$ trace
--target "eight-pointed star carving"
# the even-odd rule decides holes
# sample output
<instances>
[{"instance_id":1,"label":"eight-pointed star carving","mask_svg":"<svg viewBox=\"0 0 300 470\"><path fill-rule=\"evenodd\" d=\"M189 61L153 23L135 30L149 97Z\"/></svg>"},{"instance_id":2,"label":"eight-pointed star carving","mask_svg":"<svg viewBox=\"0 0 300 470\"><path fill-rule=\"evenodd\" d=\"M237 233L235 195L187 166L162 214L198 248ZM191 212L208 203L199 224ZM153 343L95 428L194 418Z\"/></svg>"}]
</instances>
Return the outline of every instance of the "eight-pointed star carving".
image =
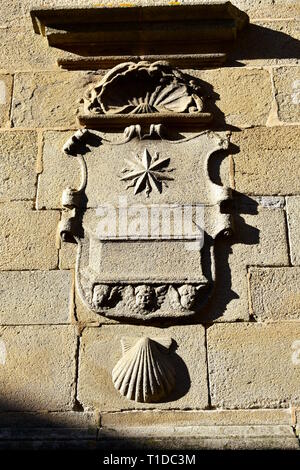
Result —
<instances>
[{"instance_id":1,"label":"eight-pointed star carving","mask_svg":"<svg viewBox=\"0 0 300 470\"><path fill-rule=\"evenodd\" d=\"M174 179L164 173L173 171L173 168L167 168L170 162L170 158L160 158L158 153L156 151L154 157L151 156L147 149L145 149L142 157L135 155L133 160L125 159L126 162L130 168L124 168L122 171L125 175L121 177L121 181L127 181L132 182L125 188L134 187L134 194L138 194L144 190L147 198L153 189L154 190L161 194L163 185L168 187L166 181Z\"/></svg>"}]
</instances>

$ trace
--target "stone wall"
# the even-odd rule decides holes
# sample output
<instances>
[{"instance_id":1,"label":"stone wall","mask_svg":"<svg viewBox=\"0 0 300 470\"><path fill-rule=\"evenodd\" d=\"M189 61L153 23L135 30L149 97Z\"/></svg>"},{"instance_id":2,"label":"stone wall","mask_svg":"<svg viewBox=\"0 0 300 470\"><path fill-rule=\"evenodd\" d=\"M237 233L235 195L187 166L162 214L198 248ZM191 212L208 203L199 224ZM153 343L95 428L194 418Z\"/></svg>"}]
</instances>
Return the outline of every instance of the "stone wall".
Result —
<instances>
[{"instance_id":1,"label":"stone wall","mask_svg":"<svg viewBox=\"0 0 300 470\"><path fill-rule=\"evenodd\" d=\"M60 243L57 237L57 225L61 217L60 197L63 188L77 183L78 174L76 165L60 152L62 145L75 129L75 110L88 85L97 81L106 71L67 71L59 69L56 60L67 53L47 47L46 40L34 34L29 13L30 7L42 4L60 6L60 1L1 1L0 96L0 270L0 448L34 445L38 447L44 441L46 446L80 445L101 446L108 440L120 437L125 444L177 445L180 440L196 447L298 447L294 432L300 421L300 184L299 134L300 118L299 25L299 3L295 0L238 0L231 2L249 14L251 24L238 41L229 61L223 68L203 71L185 71L210 83L217 98L216 128L229 128L231 132L230 178L227 182L234 190L235 235L233 240L219 242L218 255L223 264L216 298L203 318L202 325L170 326L173 338L180 337L184 346L178 353L185 361L191 377L191 389L177 401L149 406L128 402L126 406L112 386L110 374L119 354L119 337L133 328L140 330L148 327L120 325L115 321L93 316L74 294L75 246ZM104 344L109 343L115 346L109 358ZM71 7L92 3L67 0Z\"/></svg>"}]
</instances>

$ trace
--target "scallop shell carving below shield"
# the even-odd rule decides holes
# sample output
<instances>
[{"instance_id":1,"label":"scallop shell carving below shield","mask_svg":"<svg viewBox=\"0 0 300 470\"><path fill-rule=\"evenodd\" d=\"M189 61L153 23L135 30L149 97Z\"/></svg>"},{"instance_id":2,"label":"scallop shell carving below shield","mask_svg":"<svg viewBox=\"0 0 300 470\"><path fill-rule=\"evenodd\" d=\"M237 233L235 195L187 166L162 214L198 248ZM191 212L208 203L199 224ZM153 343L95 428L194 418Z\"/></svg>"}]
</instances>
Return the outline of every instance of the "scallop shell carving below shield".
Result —
<instances>
[{"instance_id":1,"label":"scallop shell carving below shield","mask_svg":"<svg viewBox=\"0 0 300 470\"><path fill-rule=\"evenodd\" d=\"M173 339L165 338L158 338L152 339L144 336L132 345L130 340L122 340L123 352L123 356L117 363L112 372L112 378L115 388L125 397L130 400L145 403L158 402L170 394L175 385L175 370L168 355L168 351Z\"/></svg>"}]
</instances>

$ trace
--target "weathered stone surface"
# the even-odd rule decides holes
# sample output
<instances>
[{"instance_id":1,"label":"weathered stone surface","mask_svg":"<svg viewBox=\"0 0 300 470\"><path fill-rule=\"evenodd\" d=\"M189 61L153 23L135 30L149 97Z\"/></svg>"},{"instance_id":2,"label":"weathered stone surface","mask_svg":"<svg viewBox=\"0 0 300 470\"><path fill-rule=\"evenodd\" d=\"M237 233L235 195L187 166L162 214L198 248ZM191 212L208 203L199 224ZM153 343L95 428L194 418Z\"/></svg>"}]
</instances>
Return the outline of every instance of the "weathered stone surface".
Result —
<instances>
[{"instance_id":1,"label":"weathered stone surface","mask_svg":"<svg viewBox=\"0 0 300 470\"><path fill-rule=\"evenodd\" d=\"M291 255L291 261L293 265L300 265L300 222L299 224L300 217L300 197L287 197L286 200L287 211L288 225L289 236Z\"/></svg>"},{"instance_id":2,"label":"weathered stone surface","mask_svg":"<svg viewBox=\"0 0 300 470\"><path fill-rule=\"evenodd\" d=\"M188 449L225 450L299 450L299 441L294 437L290 437L290 433L287 428L286 433L275 437L247 437L244 432L240 437L223 437L209 438L189 435L177 438L173 435L171 438L153 437L149 438L145 437L141 438L120 439L103 439L96 442L90 439L78 440L34 440L28 441L12 440L8 440L0 442L0 449L3 450L74 450L101 450L107 452L107 448L111 451L123 451L142 449L146 451L150 449L155 449L163 451L168 450ZM272 428L268 432L272 434ZM154 460L152 456L152 465Z\"/></svg>"},{"instance_id":3,"label":"weathered stone surface","mask_svg":"<svg viewBox=\"0 0 300 470\"><path fill-rule=\"evenodd\" d=\"M274 21L270 20L270 16L268 14L263 21L255 18L242 33L234 45L230 58L247 65L254 66L279 65L281 64L292 65L299 63L299 55L298 51L299 45L299 21L291 19L283 20L284 16L280 16ZM285 10L282 7L281 11Z\"/></svg>"},{"instance_id":4,"label":"weathered stone surface","mask_svg":"<svg viewBox=\"0 0 300 470\"><path fill-rule=\"evenodd\" d=\"M266 208L273 209L280 208L284 209L285 207L285 198L282 196L253 196L252 199L259 205Z\"/></svg>"},{"instance_id":5,"label":"weathered stone surface","mask_svg":"<svg viewBox=\"0 0 300 470\"><path fill-rule=\"evenodd\" d=\"M231 3L240 9L247 12L247 14L254 18L267 18L271 17L278 18L286 17L291 18L297 16L299 8L297 0L262 0L232 0ZM45 7L45 2L48 7L58 7L61 2L58 0L33 0L25 0L19 4L10 3L6 5L5 0L1 0L0 5L7 6L3 13L4 19L8 22L15 22L21 19L27 18L30 8ZM113 7L123 5L124 7L137 5L141 6L148 5L164 5L167 3L163 0L135 0L127 4L125 3L122 4L119 0L103 0L100 6ZM94 0L65 0L63 4L72 7L80 6L82 7L95 6ZM176 2L178 5L186 3L185 0L180 2ZM197 0L189 0L189 3L197 3ZM207 4L215 0L206 0Z\"/></svg>"},{"instance_id":6,"label":"weathered stone surface","mask_svg":"<svg viewBox=\"0 0 300 470\"><path fill-rule=\"evenodd\" d=\"M60 214L56 211L33 211L31 203L17 202L1 204L0 223L1 228L0 239L0 260L1 258L0 270L8 270L53 269L57 267L58 259L58 251L56 247L56 232Z\"/></svg>"},{"instance_id":7,"label":"weathered stone surface","mask_svg":"<svg viewBox=\"0 0 300 470\"><path fill-rule=\"evenodd\" d=\"M300 338L300 323L257 324L251 323L246 324L214 325L208 329L208 356L210 391L213 406L225 408L264 408L287 407L291 404L300 404L299 385L300 375L298 343Z\"/></svg>"},{"instance_id":8,"label":"weathered stone surface","mask_svg":"<svg viewBox=\"0 0 300 470\"><path fill-rule=\"evenodd\" d=\"M125 427L117 426L113 428L101 428L98 434L98 440L100 438L103 448L106 444L109 448L122 447L122 441L126 443L126 447L141 448L180 449L180 448L191 449L289 449L299 449L299 443L294 434L291 426L284 425L234 426L211 425L203 426L171 426L152 425L140 427L124 426Z\"/></svg>"},{"instance_id":9,"label":"weathered stone surface","mask_svg":"<svg viewBox=\"0 0 300 470\"><path fill-rule=\"evenodd\" d=\"M5 411L24 410L68 410L72 408L75 383L75 355L77 339L74 327L70 326L7 326L0 328L1 350L0 379L0 409Z\"/></svg>"},{"instance_id":10,"label":"weathered stone surface","mask_svg":"<svg viewBox=\"0 0 300 470\"><path fill-rule=\"evenodd\" d=\"M298 175L300 171L300 165L298 156L300 147L299 143L297 127L291 126L287 127L261 128L243 130L241 133L233 133L231 140L232 144L236 146L238 153L233 155L235 168L235 189L241 193L260 195L297 194L300 192ZM286 175L288 168L290 169L288 178Z\"/></svg>"},{"instance_id":11,"label":"weathered stone surface","mask_svg":"<svg viewBox=\"0 0 300 470\"><path fill-rule=\"evenodd\" d=\"M62 243L59 252L59 268L63 270L66 269L74 269L76 261L77 248L77 244L75 243Z\"/></svg>"},{"instance_id":12,"label":"weathered stone surface","mask_svg":"<svg viewBox=\"0 0 300 470\"><path fill-rule=\"evenodd\" d=\"M260 321L292 319L300 319L300 268L286 267L288 268L250 268L249 276L252 311L253 316Z\"/></svg>"},{"instance_id":13,"label":"weathered stone surface","mask_svg":"<svg viewBox=\"0 0 300 470\"><path fill-rule=\"evenodd\" d=\"M1 44L0 57L1 69L13 72L22 70L27 71L30 69L50 69L58 66L56 64L57 57L62 55L60 51L48 47L47 42L42 40L39 36L34 33L29 17L24 21L17 16L7 22L7 27L1 28L0 35ZM2 8L3 12L6 6Z\"/></svg>"},{"instance_id":14,"label":"weathered stone surface","mask_svg":"<svg viewBox=\"0 0 300 470\"><path fill-rule=\"evenodd\" d=\"M34 199L36 191L36 176L35 167L37 155L37 136L36 132L17 131L0 132L0 202L12 200Z\"/></svg>"},{"instance_id":15,"label":"weathered stone surface","mask_svg":"<svg viewBox=\"0 0 300 470\"><path fill-rule=\"evenodd\" d=\"M232 0L231 4L233 4L244 11L252 18L270 18L274 19L293 18L297 18L299 15L299 5L297 0L264 0L263 2L260 0Z\"/></svg>"},{"instance_id":16,"label":"weathered stone surface","mask_svg":"<svg viewBox=\"0 0 300 470\"><path fill-rule=\"evenodd\" d=\"M40 209L44 208L49 209L62 207L61 200L63 190L67 187L78 188L81 180L81 174L79 164L74 157L68 156L61 150L67 140L75 132L68 132L50 131L44 133L43 157L42 172L40 175L37 196L37 207Z\"/></svg>"},{"instance_id":17,"label":"weathered stone surface","mask_svg":"<svg viewBox=\"0 0 300 470\"><path fill-rule=\"evenodd\" d=\"M216 320L221 321L233 321L238 319L245 320L249 319L249 308L247 266L252 265L273 265L283 266L289 264L284 211L278 208L274 209L260 206L254 200L250 199L246 202L237 202L237 213L234 219L235 234L231 244L225 241L219 241L216 247L217 273L217 282L215 291L211 301L202 315L202 321Z\"/></svg>"},{"instance_id":18,"label":"weathered stone surface","mask_svg":"<svg viewBox=\"0 0 300 470\"><path fill-rule=\"evenodd\" d=\"M99 419L97 414L88 412L47 412L42 413L34 412L20 412L16 413L12 412L4 412L0 413L0 440L8 440L19 439L23 440L60 439L79 439L96 438L97 428L99 425Z\"/></svg>"},{"instance_id":19,"label":"weathered stone surface","mask_svg":"<svg viewBox=\"0 0 300 470\"><path fill-rule=\"evenodd\" d=\"M71 311L71 274L67 271L55 271L46 272L36 271L8 271L0 272L0 323L4 325L31 324L46 324L69 323Z\"/></svg>"},{"instance_id":20,"label":"weathered stone surface","mask_svg":"<svg viewBox=\"0 0 300 470\"><path fill-rule=\"evenodd\" d=\"M118 324L118 321L110 318L104 317L106 316L96 314L89 308L83 302L80 298L75 288L75 305L76 317L80 323L85 324L93 325L108 324Z\"/></svg>"},{"instance_id":21,"label":"weathered stone surface","mask_svg":"<svg viewBox=\"0 0 300 470\"><path fill-rule=\"evenodd\" d=\"M195 437L196 435L200 438L206 438L231 437L235 438L240 437L248 438L259 437L276 437L283 436L291 438L295 437L291 426L284 425L270 426L221 426L223 425L215 426L208 425L204 426L163 426L156 426L155 425L146 427L118 426L111 428L102 428L99 433L99 438L106 437L126 438L159 437L169 437L173 435L178 438L188 436Z\"/></svg>"},{"instance_id":22,"label":"weathered stone surface","mask_svg":"<svg viewBox=\"0 0 300 470\"><path fill-rule=\"evenodd\" d=\"M10 112L11 100L13 80L12 76L8 74L0 74L0 127L10 127Z\"/></svg>"},{"instance_id":23,"label":"weathered stone surface","mask_svg":"<svg viewBox=\"0 0 300 470\"><path fill-rule=\"evenodd\" d=\"M278 435L278 431L272 427L268 430L268 435L258 436L254 435L255 430L247 429L241 431L239 437L237 434L238 430L230 431L233 436L225 437L218 434L218 427L210 433L218 436L214 438L197 436L197 432L194 436L188 435L177 438L174 434L171 438L166 437L136 438L133 437L128 439L109 438L96 441L91 439L74 440L68 440L64 439L58 440L7 440L0 442L0 450L88 450L117 451L115 450L124 451L142 449L146 451L150 449L155 449L163 451L168 450L176 450L181 449L185 451L194 449L219 450L299 450L299 442L295 436L291 437L289 429L281 430L281 434ZM155 459L152 457L152 465ZM267 434L266 428L263 433ZM272 437L274 431L276 436Z\"/></svg>"},{"instance_id":24,"label":"weathered stone surface","mask_svg":"<svg viewBox=\"0 0 300 470\"><path fill-rule=\"evenodd\" d=\"M64 127L75 126L76 110L78 106L78 102L82 97L89 84L94 80L99 80L99 74L86 72L50 72L21 73L15 74L14 96L12 106L12 118L14 127Z\"/></svg>"},{"instance_id":25,"label":"weathered stone surface","mask_svg":"<svg viewBox=\"0 0 300 470\"><path fill-rule=\"evenodd\" d=\"M280 121L287 122L300 122L300 67L279 67L274 69L274 77L275 95L278 108L278 116Z\"/></svg>"},{"instance_id":26,"label":"weathered stone surface","mask_svg":"<svg viewBox=\"0 0 300 470\"><path fill-rule=\"evenodd\" d=\"M157 279L157 281L177 279L192 279L196 277L204 280L199 260L199 253L195 249L187 253L186 241L175 241L171 242L164 240L159 243L149 240L145 243L138 241L127 240L126 244L118 241L111 243L103 243L101 250L101 273L105 277L111 279L137 279L144 280L146 272L149 279ZM95 263L90 265L94 268L99 260L98 255L100 250L94 250L94 257Z\"/></svg>"},{"instance_id":27,"label":"weathered stone surface","mask_svg":"<svg viewBox=\"0 0 300 470\"><path fill-rule=\"evenodd\" d=\"M59 8L61 5L61 0L25 0L21 3L15 2L5 2L5 0L0 0L0 5L3 10L3 21L6 26L17 24L21 21L27 20L28 24L31 24L30 13L31 8ZM70 7L83 6L88 6L94 3L90 0L66 0L63 5L69 5Z\"/></svg>"},{"instance_id":28,"label":"weathered stone surface","mask_svg":"<svg viewBox=\"0 0 300 470\"><path fill-rule=\"evenodd\" d=\"M113 428L117 426L123 427L154 426L226 426L269 425L292 425L291 410L287 409L267 409L263 410L212 410L200 411L154 411L128 411L109 413L101 413L101 426L108 428Z\"/></svg>"},{"instance_id":29,"label":"weathered stone surface","mask_svg":"<svg viewBox=\"0 0 300 470\"><path fill-rule=\"evenodd\" d=\"M211 110L214 114L214 122L221 125L226 121L226 123L242 128L257 125L265 125L270 111L272 95L271 92L271 79L269 74L266 70L258 69L225 68L221 70L193 71L189 71L190 74L198 77L210 85L203 84L203 88L212 96L212 101L216 100L215 106L221 111L222 114L214 112L214 108L211 104ZM213 87L213 92L210 88Z\"/></svg>"},{"instance_id":30,"label":"weathered stone surface","mask_svg":"<svg viewBox=\"0 0 300 470\"><path fill-rule=\"evenodd\" d=\"M204 335L204 328L200 326L192 326L171 327L164 330L152 327L130 326L113 326L105 325L98 328L85 328L81 340L78 392L78 398L85 407L110 411L122 409L177 408L205 408L208 402L206 376L206 369ZM177 377L174 391L167 397L165 402L159 403L143 403L127 400L114 387L111 376L112 370L121 357L121 345L120 341L122 337L129 337L138 338L142 336L159 337L172 337L177 346L176 352L170 353L170 357L174 366ZM193 330L193 337L190 336Z\"/></svg>"}]
</instances>

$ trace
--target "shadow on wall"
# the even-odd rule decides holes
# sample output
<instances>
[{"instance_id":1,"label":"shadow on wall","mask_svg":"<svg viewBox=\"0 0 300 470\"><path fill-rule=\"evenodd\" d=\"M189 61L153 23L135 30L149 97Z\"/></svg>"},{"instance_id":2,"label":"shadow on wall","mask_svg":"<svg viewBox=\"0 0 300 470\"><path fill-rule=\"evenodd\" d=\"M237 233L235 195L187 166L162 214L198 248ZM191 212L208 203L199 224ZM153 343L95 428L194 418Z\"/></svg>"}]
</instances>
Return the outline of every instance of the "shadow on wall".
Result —
<instances>
[{"instance_id":1,"label":"shadow on wall","mask_svg":"<svg viewBox=\"0 0 300 470\"><path fill-rule=\"evenodd\" d=\"M5 409L11 411L0 411L0 452L6 451L39 450L47 450L56 451L65 450L110 451L114 450L157 449L163 450L181 448L185 450L189 448L199 448L199 437L195 438L188 433L186 437L176 438L175 433L173 437L165 433L165 426L162 426L162 433L157 425L153 434L153 426L149 427L149 436L145 433L141 436L139 426L131 428L130 435L126 436L126 428L119 432L118 427L113 429L100 427L100 417L90 425L83 419L80 426L80 415L88 414L83 412L27 411L21 410L7 401L0 400L0 410Z\"/></svg>"},{"instance_id":2,"label":"shadow on wall","mask_svg":"<svg viewBox=\"0 0 300 470\"><path fill-rule=\"evenodd\" d=\"M243 216L245 214L257 215L258 211L257 208L258 204L255 200L233 190L232 209L228 211L232 214L234 233L232 238L227 240L220 237L216 242L215 256L216 258L216 279L214 289L214 294L201 315L203 323L216 320L223 315L229 303L233 300L240 297L232 288L232 278L229 260L229 256L232 252L232 248L235 244L250 245L255 245L259 243L259 230L256 228L245 223Z\"/></svg>"},{"instance_id":3,"label":"shadow on wall","mask_svg":"<svg viewBox=\"0 0 300 470\"><path fill-rule=\"evenodd\" d=\"M243 66L243 64L239 64L238 60L249 59L247 60L262 59L299 59L300 41L285 33L254 24L249 24L238 38L233 50L229 55L228 65L238 65Z\"/></svg>"}]
</instances>

